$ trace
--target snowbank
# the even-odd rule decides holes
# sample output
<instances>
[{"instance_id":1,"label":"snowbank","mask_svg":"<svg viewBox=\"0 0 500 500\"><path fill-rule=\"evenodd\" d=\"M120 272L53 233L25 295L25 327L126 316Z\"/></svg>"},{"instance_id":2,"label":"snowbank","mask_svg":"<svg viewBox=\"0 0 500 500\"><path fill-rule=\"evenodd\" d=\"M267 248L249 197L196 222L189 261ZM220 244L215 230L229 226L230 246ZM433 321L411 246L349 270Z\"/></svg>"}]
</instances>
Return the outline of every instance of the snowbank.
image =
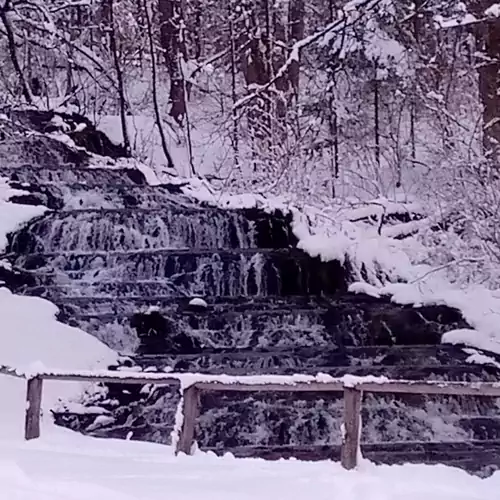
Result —
<instances>
[{"instance_id":1,"label":"snowbank","mask_svg":"<svg viewBox=\"0 0 500 500\"><path fill-rule=\"evenodd\" d=\"M8 185L8 179L0 176L0 252L7 246L7 234L17 229L23 224L27 222L34 217L40 216L47 211L46 207L42 206L21 205L8 202L10 197L25 194L25 191L13 189Z\"/></svg>"},{"instance_id":2,"label":"snowbank","mask_svg":"<svg viewBox=\"0 0 500 500\"><path fill-rule=\"evenodd\" d=\"M19 296L12 294L7 288L0 288L0 317L2 321L0 332L0 364L17 367L23 370L32 371L38 367L45 366L55 369L87 369L95 367L104 368L116 360L116 353L108 348L94 337L78 329L62 324L55 319L58 310L55 305L41 298ZM0 436L20 439L23 435L26 381L0 375L0 392L2 403L2 410L0 414ZM82 384L71 382L44 382L43 405L46 424L51 425L49 410L56 406L59 399L70 399L81 395L84 389Z\"/></svg>"}]
</instances>

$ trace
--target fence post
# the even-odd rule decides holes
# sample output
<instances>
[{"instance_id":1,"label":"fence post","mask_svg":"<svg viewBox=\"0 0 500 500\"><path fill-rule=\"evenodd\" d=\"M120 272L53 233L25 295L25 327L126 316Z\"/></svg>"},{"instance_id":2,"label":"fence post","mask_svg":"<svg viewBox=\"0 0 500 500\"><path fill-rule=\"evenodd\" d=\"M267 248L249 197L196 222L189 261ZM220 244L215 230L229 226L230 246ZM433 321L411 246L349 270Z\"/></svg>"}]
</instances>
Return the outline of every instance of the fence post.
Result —
<instances>
[{"instance_id":1,"label":"fence post","mask_svg":"<svg viewBox=\"0 0 500 500\"><path fill-rule=\"evenodd\" d=\"M199 411L199 391L195 385L192 385L183 391L183 420L179 437L177 442L176 455L180 452L190 455L192 451L192 447L194 443L194 438L196 423Z\"/></svg>"},{"instance_id":2,"label":"fence post","mask_svg":"<svg viewBox=\"0 0 500 500\"><path fill-rule=\"evenodd\" d=\"M341 464L345 469L350 470L357 466L357 460L360 437L360 416L362 396L362 391L354 387L344 387L344 431L341 450Z\"/></svg>"},{"instance_id":3,"label":"fence post","mask_svg":"<svg viewBox=\"0 0 500 500\"><path fill-rule=\"evenodd\" d=\"M26 406L25 421L25 440L35 439L40 436L40 423L41 409L42 395L43 379L40 377L35 377L27 380Z\"/></svg>"}]
</instances>

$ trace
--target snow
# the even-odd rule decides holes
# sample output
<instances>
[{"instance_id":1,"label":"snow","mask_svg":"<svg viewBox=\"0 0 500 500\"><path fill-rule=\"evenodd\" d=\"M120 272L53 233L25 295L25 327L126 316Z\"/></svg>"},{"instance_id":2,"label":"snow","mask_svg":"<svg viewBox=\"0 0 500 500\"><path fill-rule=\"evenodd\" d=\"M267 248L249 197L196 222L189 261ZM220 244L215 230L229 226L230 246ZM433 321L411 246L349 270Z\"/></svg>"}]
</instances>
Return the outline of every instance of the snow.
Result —
<instances>
[{"instance_id":1,"label":"snow","mask_svg":"<svg viewBox=\"0 0 500 500\"><path fill-rule=\"evenodd\" d=\"M127 116L127 126L135 154L144 161L135 163L134 167L147 168L148 182L153 185L157 184L155 171L164 174L168 173L167 161L161 146L161 140L155 122L154 117L138 114L133 116ZM212 127L199 122L196 127L191 130L191 138L193 145L193 154L197 160L197 171L204 173L213 171L216 165L224 165L228 164L227 146L224 137L216 136ZM178 171L176 173L182 176L190 176L190 155L187 146L187 138L182 135L182 131L178 132L170 124L164 124L167 144L169 152ZM109 115L99 115L98 129L102 131L115 143L121 143L123 139L119 116ZM120 167L125 164L120 159Z\"/></svg>"},{"instance_id":2,"label":"snow","mask_svg":"<svg viewBox=\"0 0 500 500\"><path fill-rule=\"evenodd\" d=\"M489 17L500 17L500 3L496 3L494 4L493 4L485 10L485 15Z\"/></svg>"},{"instance_id":3,"label":"snow","mask_svg":"<svg viewBox=\"0 0 500 500\"><path fill-rule=\"evenodd\" d=\"M330 462L271 461L234 459L230 454L220 458L210 454L198 453L190 457L182 456L174 457L164 446L131 441L97 440L67 433L49 440L43 439L26 443L9 443L0 447L0 500L87 500L91 498L114 500L163 500L166 496L180 500L204 499L209 500L273 500L277 498L327 500L333 496L346 500L484 500L497 500L500 479L499 473L485 480L468 475L463 471L442 466L375 466L364 460L355 471L346 471L338 464Z\"/></svg>"},{"instance_id":4,"label":"snow","mask_svg":"<svg viewBox=\"0 0 500 500\"><path fill-rule=\"evenodd\" d=\"M116 360L116 353L108 348L94 337L78 329L58 322L55 318L58 310L55 305L41 298L15 295L5 288L0 288L0 316L2 320L2 327L0 333L0 364L11 366L31 374L41 371L48 367L52 369L86 369L109 364ZM2 397L2 413L0 419L0 436L12 434L22 435L24 399L25 395L25 381L6 376L0 376L0 393ZM67 400L77 397L84 391L81 383L45 382L43 407L46 413L51 409L57 406L59 399Z\"/></svg>"},{"instance_id":5,"label":"snow","mask_svg":"<svg viewBox=\"0 0 500 500\"><path fill-rule=\"evenodd\" d=\"M70 377L74 379L98 379L107 377L117 380L125 379L169 384L178 381L181 389L185 389L194 384L203 382L210 383L219 383L227 385L236 384L253 385L257 386L270 384L283 385L310 384L314 383L325 384L336 384L340 386L352 387L366 383L384 384L389 380L385 377L347 375L338 378L322 373L315 375L294 374L290 375L245 375L237 376L221 374L215 375L196 373L180 373L170 372L166 375L161 373L138 371L135 366L130 368L124 367L120 370L112 370L94 369L90 370L80 369L61 369L47 368L42 364L30 365L26 371L13 364L4 364L14 368L15 374L20 377L31 378L38 376L45 377Z\"/></svg>"},{"instance_id":6,"label":"snow","mask_svg":"<svg viewBox=\"0 0 500 500\"><path fill-rule=\"evenodd\" d=\"M439 15L434 16L434 21L437 23L438 27L445 29L452 28L459 26L465 26L479 22L478 20L473 14L468 13L458 18L454 17L450 18L444 18L443 16Z\"/></svg>"},{"instance_id":7,"label":"snow","mask_svg":"<svg viewBox=\"0 0 500 500\"><path fill-rule=\"evenodd\" d=\"M189 305L191 306L202 307L207 308L208 306L207 302L203 299L198 297L195 297L189 301Z\"/></svg>"},{"instance_id":8,"label":"snow","mask_svg":"<svg viewBox=\"0 0 500 500\"><path fill-rule=\"evenodd\" d=\"M355 282L348 287L348 291L352 293L361 294L365 294L376 298L380 298L381 294L378 288L370 284L363 282Z\"/></svg>"},{"instance_id":9,"label":"snow","mask_svg":"<svg viewBox=\"0 0 500 500\"><path fill-rule=\"evenodd\" d=\"M442 337L442 343L447 343L457 345L463 345L475 347L484 350L489 351L493 353L500 354L500 342L495 339L488 339L483 336L477 331L473 329L457 329L445 333ZM491 360L491 358L484 356L483 361L487 358Z\"/></svg>"},{"instance_id":10,"label":"snow","mask_svg":"<svg viewBox=\"0 0 500 500\"><path fill-rule=\"evenodd\" d=\"M8 201L12 196L26 194L25 191L10 188L7 178L0 177L0 250L3 250L7 244L7 234L17 229L34 217L39 216L46 212L46 207L40 205L36 206L15 204Z\"/></svg>"},{"instance_id":11,"label":"snow","mask_svg":"<svg viewBox=\"0 0 500 500\"><path fill-rule=\"evenodd\" d=\"M428 305L446 305L459 310L467 322L472 328L455 330L445 333L442 338L442 343L460 344L500 354L500 328L498 320L500 313L500 295L497 291L488 289L482 286L477 286L466 289L460 289L439 278L426 281L416 281L408 283L391 283L381 286L373 286L363 282L357 282L350 285L349 290L354 293L366 293L372 296L385 296L390 298L394 303L417 306Z\"/></svg>"},{"instance_id":12,"label":"snow","mask_svg":"<svg viewBox=\"0 0 500 500\"><path fill-rule=\"evenodd\" d=\"M468 348L464 348L463 351L470 355L465 361L469 363L478 364L492 366L496 368L500 368L500 363L496 361L491 357L480 353L477 350Z\"/></svg>"}]
</instances>

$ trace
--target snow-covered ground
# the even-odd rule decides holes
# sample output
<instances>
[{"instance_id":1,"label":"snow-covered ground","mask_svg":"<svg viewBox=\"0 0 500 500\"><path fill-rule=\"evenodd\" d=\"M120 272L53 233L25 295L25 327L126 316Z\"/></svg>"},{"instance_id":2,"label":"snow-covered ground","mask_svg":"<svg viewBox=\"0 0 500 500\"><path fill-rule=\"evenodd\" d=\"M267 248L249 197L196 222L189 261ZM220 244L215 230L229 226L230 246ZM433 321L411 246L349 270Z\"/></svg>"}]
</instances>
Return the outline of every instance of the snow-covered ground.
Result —
<instances>
[{"instance_id":1,"label":"snow-covered ground","mask_svg":"<svg viewBox=\"0 0 500 500\"><path fill-rule=\"evenodd\" d=\"M349 500L497 500L500 487L500 472L485 480L470 476L463 471L442 466L376 466L363 462L356 471L344 471L339 464L329 462L307 463L293 460L273 462L236 459L229 457L220 458L207 454L174 457L166 446L129 441L100 440L74 435L66 431L49 437L27 443L15 442L0 442L0 500L88 500L92 498L106 500L163 500L168 497L177 500L277 500L337 499Z\"/></svg>"}]
</instances>

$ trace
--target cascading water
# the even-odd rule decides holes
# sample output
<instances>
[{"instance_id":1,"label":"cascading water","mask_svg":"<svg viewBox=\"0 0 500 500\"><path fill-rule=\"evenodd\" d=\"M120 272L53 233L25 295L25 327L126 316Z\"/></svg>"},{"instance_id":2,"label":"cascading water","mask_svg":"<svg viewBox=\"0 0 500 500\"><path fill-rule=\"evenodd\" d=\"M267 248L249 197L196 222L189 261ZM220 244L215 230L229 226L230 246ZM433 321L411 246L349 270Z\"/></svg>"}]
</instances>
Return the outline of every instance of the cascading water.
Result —
<instances>
[{"instance_id":1,"label":"cascading water","mask_svg":"<svg viewBox=\"0 0 500 500\"><path fill-rule=\"evenodd\" d=\"M0 141L0 173L31 194L15 201L46 204L52 210L9 237L8 258L29 277L20 283L16 292L43 295L61 306L60 318L87 331L128 356L122 363L145 369L240 374L277 373L375 374L396 378L454 380L498 380L499 369L467 363L468 354L459 347L439 345L442 332L466 325L458 311L441 306L415 308L398 306L388 300L346 293L350 274L349 263L321 262L298 250L289 215L278 212L269 214L256 209L226 210L205 206L181 194L178 186L148 186L139 170L88 168L89 157L43 136L26 139L35 150ZM337 395L204 394L196 438L202 448L221 449L263 445L339 444L342 403ZM459 398L367 396L363 412L363 440L368 443L403 441L454 441L467 438L499 439L498 407L478 397L465 406ZM109 385L107 395L88 402L105 410L109 418L96 420L96 414L57 413L57 422L94 435L168 442L179 394L168 389L134 388ZM195 308L189 300L195 296L203 297L208 305Z\"/></svg>"}]
</instances>

